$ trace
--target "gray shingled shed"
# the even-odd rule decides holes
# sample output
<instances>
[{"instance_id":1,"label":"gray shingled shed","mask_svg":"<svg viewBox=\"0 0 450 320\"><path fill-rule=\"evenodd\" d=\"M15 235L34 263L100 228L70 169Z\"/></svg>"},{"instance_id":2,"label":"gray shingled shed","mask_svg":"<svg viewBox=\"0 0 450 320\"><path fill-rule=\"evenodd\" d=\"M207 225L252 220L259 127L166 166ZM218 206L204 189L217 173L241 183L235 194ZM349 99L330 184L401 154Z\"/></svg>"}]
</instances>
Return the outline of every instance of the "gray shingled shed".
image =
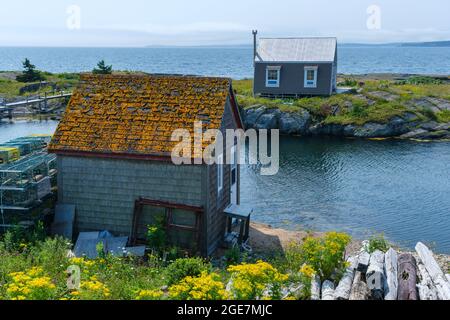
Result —
<instances>
[{"instance_id":1,"label":"gray shingled shed","mask_svg":"<svg viewBox=\"0 0 450 320\"><path fill-rule=\"evenodd\" d=\"M337 39L332 37L292 38L266 38L256 39L257 32L254 30L254 94L257 95L271 97L291 97L317 95L331 95L336 89L337 65Z\"/></svg>"}]
</instances>

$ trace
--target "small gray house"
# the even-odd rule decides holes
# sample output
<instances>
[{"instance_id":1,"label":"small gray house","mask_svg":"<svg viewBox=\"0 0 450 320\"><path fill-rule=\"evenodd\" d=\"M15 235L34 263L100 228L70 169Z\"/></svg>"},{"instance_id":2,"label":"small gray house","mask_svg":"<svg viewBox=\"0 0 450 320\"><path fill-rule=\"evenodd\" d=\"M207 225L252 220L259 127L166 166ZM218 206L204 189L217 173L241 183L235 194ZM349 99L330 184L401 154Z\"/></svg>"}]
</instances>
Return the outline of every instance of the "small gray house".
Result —
<instances>
[{"instance_id":1,"label":"small gray house","mask_svg":"<svg viewBox=\"0 0 450 320\"><path fill-rule=\"evenodd\" d=\"M82 75L79 86L74 92L64 115L49 146L49 151L57 154L58 178L58 203L76 205L75 232L107 230L117 235L129 237L133 244L145 241L147 226L160 222L165 229L171 243L206 256L212 253L223 239L228 221L223 211L231 204L238 205L240 176L237 164L192 164L175 165L171 159L171 152L177 142L172 141L171 135L175 129L186 129L193 135L195 121L202 121L204 130L211 129L225 130L242 128L242 123L232 88L230 79L198 77L133 75ZM232 149L230 154L236 156L235 145L227 145Z\"/></svg>"},{"instance_id":2,"label":"small gray house","mask_svg":"<svg viewBox=\"0 0 450 320\"><path fill-rule=\"evenodd\" d=\"M261 38L257 40L257 31L254 31L254 95L268 97L292 97L322 95L331 95L336 89L337 67L337 38Z\"/></svg>"}]
</instances>

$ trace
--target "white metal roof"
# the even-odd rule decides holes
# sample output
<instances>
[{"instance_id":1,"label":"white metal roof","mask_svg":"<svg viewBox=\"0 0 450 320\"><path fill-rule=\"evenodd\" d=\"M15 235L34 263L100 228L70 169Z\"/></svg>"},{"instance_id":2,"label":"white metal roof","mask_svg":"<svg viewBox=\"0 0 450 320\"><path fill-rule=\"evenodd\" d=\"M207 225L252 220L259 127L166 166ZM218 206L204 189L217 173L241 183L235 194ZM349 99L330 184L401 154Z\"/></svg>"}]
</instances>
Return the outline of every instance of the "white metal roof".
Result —
<instances>
[{"instance_id":1,"label":"white metal roof","mask_svg":"<svg viewBox=\"0 0 450 320\"><path fill-rule=\"evenodd\" d=\"M329 37L331 38L260 38L257 51L256 61L279 62L330 62L334 61L336 51L337 39Z\"/></svg>"}]
</instances>

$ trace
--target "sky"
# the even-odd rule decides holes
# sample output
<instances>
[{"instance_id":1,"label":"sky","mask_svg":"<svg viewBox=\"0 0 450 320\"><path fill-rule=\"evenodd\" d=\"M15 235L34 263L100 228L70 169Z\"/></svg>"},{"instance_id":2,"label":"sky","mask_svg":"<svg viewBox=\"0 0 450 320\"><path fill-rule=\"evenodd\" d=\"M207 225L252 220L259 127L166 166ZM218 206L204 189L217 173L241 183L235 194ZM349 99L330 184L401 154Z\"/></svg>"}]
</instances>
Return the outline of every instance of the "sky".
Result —
<instances>
[{"instance_id":1,"label":"sky","mask_svg":"<svg viewBox=\"0 0 450 320\"><path fill-rule=\"evenodd\" d=\"M318 36L336 36L341 43L367 43L412 42L450 40L450 1L446 0L288 0L163 0L41 0L37 1L21 0L0 0L0 46L92 46L123 47L214 45L252 45L251 29L257 29L261 37Z\"/></svg>"}]
</instances>

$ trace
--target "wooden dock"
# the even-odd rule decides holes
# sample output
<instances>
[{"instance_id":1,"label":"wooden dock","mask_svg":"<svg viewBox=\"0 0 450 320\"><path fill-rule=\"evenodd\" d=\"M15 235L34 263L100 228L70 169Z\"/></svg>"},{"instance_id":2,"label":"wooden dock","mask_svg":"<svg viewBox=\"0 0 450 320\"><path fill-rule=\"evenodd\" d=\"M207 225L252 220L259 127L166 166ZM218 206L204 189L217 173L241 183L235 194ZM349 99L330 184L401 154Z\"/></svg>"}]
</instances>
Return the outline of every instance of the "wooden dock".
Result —
<instances>
[{"instance_id":1,"label":"wooden dock","mask_svg":"<svg viewBox=\"0 0 450 320\"><path fill-rule=\"evenodd\" d=\"M12 114L14 109L20 107L29 106L33 104L39 104L39 111L44 113L48 111L48 100L59 99L69 97L71 97L72 93L62 91L58 94L54 93L50 94L46 93L42 96L31 98L27 98L24 100L7 103L3 100L3 104L0 104L0 120L3 118L7 118L12 119Z\"/></svg>"}]
</instances>

